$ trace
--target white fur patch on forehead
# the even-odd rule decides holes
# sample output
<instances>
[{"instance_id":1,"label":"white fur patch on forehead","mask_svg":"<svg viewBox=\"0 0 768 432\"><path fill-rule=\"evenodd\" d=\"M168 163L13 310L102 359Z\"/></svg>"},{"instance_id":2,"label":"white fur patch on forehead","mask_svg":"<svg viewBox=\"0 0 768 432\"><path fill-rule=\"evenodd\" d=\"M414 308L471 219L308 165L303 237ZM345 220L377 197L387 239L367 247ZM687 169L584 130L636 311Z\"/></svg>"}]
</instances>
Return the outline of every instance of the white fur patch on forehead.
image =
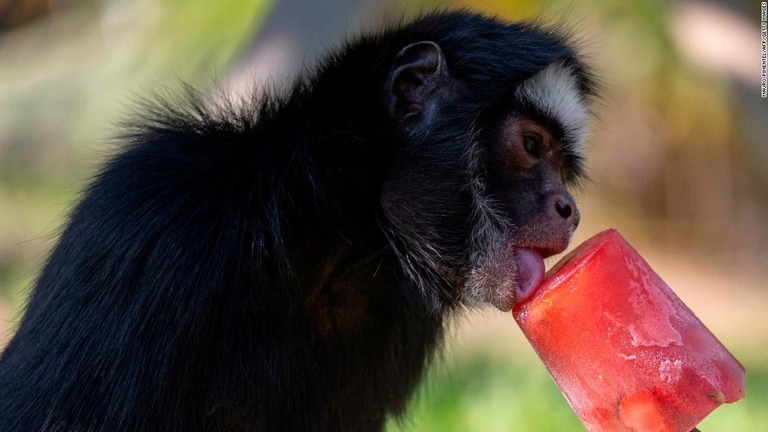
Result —
<instances>
[{"instance_id":1,"label":"white fur patch on forehead","mask_svg":"<svg viewBox=\"0 0 768 432\"><path fill-rule=\"evenodd\" d=\"M577 78L572 69L560 63L554 63L524 82L516 91L516 97L520 100L531 104L547 116L558 122L563 128L566 143L575 155L584 156L588 132L590 113L583 97L578 87Z\"/></svg>"}]
</instances>

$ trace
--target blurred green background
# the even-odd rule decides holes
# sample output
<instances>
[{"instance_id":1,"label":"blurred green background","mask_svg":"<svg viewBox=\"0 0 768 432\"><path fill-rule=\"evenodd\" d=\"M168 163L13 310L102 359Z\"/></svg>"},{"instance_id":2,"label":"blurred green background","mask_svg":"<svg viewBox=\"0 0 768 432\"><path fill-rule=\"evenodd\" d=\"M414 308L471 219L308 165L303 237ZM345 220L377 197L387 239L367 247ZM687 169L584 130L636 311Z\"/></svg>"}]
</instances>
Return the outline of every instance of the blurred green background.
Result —
<instances>
[{"instance_id":1,"label":"blurred green background","mask_svg":"<svg viewBox=\"0 0 768 432\"><path fill-rule=\"evenodd\" d=\"M154 90L179 88L179 79L210 90L216 85L235 95L287 80L341 39L366 27L435 8L468 7L510 19L544 16L546 22L565 24L581 40L581 49L605 83L595 122L589 161L591 181L577 195L583 219L573 245L608 227L617 227L747 368L747 398L737 404L721 407L701 424L702 431L768 431L768 294L765 288L768 243L768 100L759 98L759 1L537 1L507 0L473 1L297 0L0 0L0 348L10 338L29 288L78 192L114 148L115 124L131 109L132 101ZM582 427L509 316L490 310L474 311L455 323L445 351L414 399L407 418L390 424L392 431L578 431Z\"/></svg>"}]
</instances>

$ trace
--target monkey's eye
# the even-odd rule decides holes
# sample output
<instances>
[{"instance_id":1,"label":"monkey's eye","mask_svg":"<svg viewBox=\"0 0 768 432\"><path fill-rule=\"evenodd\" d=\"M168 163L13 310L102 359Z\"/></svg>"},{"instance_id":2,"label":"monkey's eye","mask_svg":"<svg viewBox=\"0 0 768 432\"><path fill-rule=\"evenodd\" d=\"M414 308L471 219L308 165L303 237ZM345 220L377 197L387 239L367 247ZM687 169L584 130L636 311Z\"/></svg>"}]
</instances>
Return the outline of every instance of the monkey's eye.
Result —
<instances>
[{"instance_id":1,"label":"monkey's eye","mask_svg":"<svg viewBox=\"0 0 768 432\"><path fill-rule=\"evenodd\" d=\"M523 138L523 143L525 151L532 157L537 159L541 157L541 137L534 135L524 135Z\"/></svg>"}]
</instances>

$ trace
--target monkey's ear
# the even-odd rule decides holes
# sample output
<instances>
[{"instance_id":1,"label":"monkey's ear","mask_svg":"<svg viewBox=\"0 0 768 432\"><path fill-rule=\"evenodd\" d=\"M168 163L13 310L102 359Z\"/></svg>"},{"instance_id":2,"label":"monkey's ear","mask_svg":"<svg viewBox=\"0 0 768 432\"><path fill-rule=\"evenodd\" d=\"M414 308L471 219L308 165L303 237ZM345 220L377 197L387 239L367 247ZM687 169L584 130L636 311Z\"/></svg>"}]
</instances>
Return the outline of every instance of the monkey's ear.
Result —
<instances>
[{"instance_id":1,"label":"monkey's ear","mask_svg":"<svg viewBox=\"0 0 768 432\"><path fill-rule=\"evenodd\" d=\"M420 41L407 46L400 51L395 58L389 76L386 95L387 99L389 114L395 119L402 122L408 122L418 119L426 108L426 104L438 88L442 85L447 74L444 55L441 49L436 43L429 41Z\"/></svg>"}]
</instances>

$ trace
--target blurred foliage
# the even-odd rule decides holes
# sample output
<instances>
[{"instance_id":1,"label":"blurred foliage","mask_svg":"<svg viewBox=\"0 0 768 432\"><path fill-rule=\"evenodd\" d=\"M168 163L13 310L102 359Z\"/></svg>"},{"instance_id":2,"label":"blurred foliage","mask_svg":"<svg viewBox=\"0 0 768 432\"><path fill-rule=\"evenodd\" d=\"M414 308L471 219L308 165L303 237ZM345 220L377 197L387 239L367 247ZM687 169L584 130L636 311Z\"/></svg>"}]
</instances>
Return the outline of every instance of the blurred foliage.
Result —
<instances>
[{"instance_id":1,"label":"blurred foliage","mask_svg":"<svg viewBox=\"0 0 768 432\"><path fill-rule=\"evenodd\" d=\"M517 430L524 431L568 431L579 430L580 423L542 364L527 365L514 361L504 361L487 357L472 357L456 363L438 365L422 385L405 418L400 421L391 421L388 431L418 431L422 432L441 431L481 431L488 432Z\"/></svg>"},{"instance_id":2,"label":"blurred foliage","mask_svg":"<svg viewBox=\"0 0 768 432\"><path fill-rule=\"evenodd\" d=\"M42 261L56 234L57 218L61 218L98 161L113 149L110 139L119 118L131 109L133 103L159 86L179 87L179 79L197 86L210 86L237 56L271 5L269 0L222 0L215 2L200 0L129 1L116 0L107 2L79 1L73 6L50 10L39 19L0 34L0 160L0 296L11 297L17 308L23 288L29 286L34 269Z\"/></svg>"}]
</instances>

